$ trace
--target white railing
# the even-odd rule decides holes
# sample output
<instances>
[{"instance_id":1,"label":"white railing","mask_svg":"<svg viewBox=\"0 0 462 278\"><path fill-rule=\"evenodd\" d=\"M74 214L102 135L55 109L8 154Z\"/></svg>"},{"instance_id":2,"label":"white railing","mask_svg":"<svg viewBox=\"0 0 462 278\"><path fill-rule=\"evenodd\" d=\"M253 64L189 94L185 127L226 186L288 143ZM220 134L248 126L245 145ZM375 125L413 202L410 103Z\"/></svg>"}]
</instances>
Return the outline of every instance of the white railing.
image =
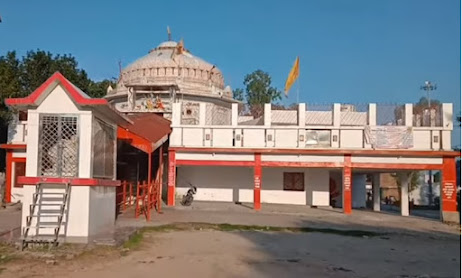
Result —
<instances>
[{"instance_id":1,"label":"white railing","mask_svg":"<svg viewBox=\"0 0 462 278\"><path fill-rule=\"evenodd\" d=\"M181 109L181 103L176 103L173 108L172 121L172 132L170 140L170 146L193 147L239 148L300 148L304 149L313 148L374 149L390 148L399 149L430 150L451 150L452 112L452 104L442 104L444 116L442 126L434 127L413 127L412 116L412 104L404 105L406 119L404 125L392 125L380 126L376 125L377 117L375 104L370 104L366 113L367 118L361 120L362 125L342 125L341 117L345 112L341 110L341 104L333 104L332 115L332 125L306 125L305 105L301 103L295 116L297 124L285 125L272 125L271 105L265 105L265 112L263 116L263 125L238 125L237 105L233 105L231 125L209 125L199 120L199 125L181 125L178 113ZM205 113L202 108L198 114ZM201 108L206 106L201 104ZM206 117L198 117L202 119Z\"/></svg>"},{"instance_id":2,"label":"white railing","mask_svg":"<svg viewBox=\"0 0 462 278\"><path fill-rule=\"evenodd\" d=\"M13 121L9 124L8 129L8 143L17 144L24 144L26 143L27 135L27 122L25 121Z\"/></svg>"}]
</instances>

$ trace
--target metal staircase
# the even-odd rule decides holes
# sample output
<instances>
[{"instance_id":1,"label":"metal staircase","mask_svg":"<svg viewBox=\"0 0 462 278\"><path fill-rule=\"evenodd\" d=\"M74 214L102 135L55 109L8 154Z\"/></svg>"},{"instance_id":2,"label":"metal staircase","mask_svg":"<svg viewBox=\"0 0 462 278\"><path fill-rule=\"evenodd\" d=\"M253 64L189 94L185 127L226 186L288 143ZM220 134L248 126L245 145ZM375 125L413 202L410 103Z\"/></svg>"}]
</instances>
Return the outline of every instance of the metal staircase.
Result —
<instances>
[{"instance_id":1,"label":"metal staircase","mask_svg":"<svg viewBox=\"0 0 462 278\"><path fill-rule=\"evenodd\" d=\"M30 243L37 244L45 244L57 246L61 228L65 224L64 219L66 215L70 192L71 187L69 183L56 184L44 183L38 183L36 186L32 201L29 210L29 216L26 217L26 223L23 229L22 245L22 249L26 248ZM30 236L31 230L35 230L35 232Z\"/></svg>"}]
</instances>

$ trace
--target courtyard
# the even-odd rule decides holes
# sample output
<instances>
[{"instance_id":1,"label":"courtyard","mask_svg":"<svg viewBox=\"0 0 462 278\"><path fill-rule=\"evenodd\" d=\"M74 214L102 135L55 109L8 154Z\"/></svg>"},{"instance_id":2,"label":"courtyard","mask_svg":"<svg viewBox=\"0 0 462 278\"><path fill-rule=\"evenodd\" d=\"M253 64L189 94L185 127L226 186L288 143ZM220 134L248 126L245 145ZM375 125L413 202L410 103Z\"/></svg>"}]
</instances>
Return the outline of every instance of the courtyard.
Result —
<instances>
[{"instance_id":1,"label":"courtyard","mask_svg":"<svg viewBox=\"0 0 462 278\"><path fill-rule=\"evenodd\" d=\"M195 202L191 207L165 207L162 214L153 215L152 220L147 223L142 216L135 220L133 211L129 210L118 217L115 229L104 234L88 246L65 244L55 250L47 251L32 249L22 253L6 247L2 252L3 259L0 264L2 277L139 277L149 274L168 277L277 277L460 277L460 226L445 224L435 220L416 217L402 217L394 214L355 210L350 216L333 209L315 209L304 206L264 205L259 213L246 204ZM17 209L0 212L0 216L6 218L5 214L12 216ZM108 243L113 246L101 246L103 242Z\"/></svg>"}]
</instances>

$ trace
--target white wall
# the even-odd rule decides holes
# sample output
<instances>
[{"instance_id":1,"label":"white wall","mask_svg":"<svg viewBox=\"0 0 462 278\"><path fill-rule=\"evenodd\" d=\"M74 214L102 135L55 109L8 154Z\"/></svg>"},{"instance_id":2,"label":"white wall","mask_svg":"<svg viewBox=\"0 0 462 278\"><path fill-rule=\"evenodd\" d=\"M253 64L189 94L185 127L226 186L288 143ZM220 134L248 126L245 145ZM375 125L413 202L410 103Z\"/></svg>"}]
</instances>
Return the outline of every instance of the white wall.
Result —
<instances>
[{"instance_id":1,"label":"white wall","mask_svg":"<svg viewBox=\"0 0 462 278\"><path fill-rule=\"evenodd\" d=\"M80 178L91 178L92 136L92 113L89 111L80 111L61 86L56 86L43 101L36 110L30 109L28 112L28 124L26 176L33 177L39 176L38 167L39 117L40 113L51 114L71 114L79 116L79 169L78 173ZM85 238L89 236L90 208L90 187L82 186L72 186L70 193L70 199L68 205L68 217L66 221L66 229L62 229L61 233L65 232L67 237ZM101 200L97 198L99 195L92 196L92 205L97 204L97 208L100 208L92 218L93 223L92 232L96 231L99 225L106 224L106 218L110 218L115 219L115 202L112 198L111 208L108 207L109 200L116 193L105 196ZM25 185L22 190L23 194L22 226L25 227L26 217L29 216L29 206L32 201L32 195L35 191L35 186ZM98 215L104 213L108 213L103 219ZM63 191L62 184L61 189L57 188L49 190ZM108 189L114 191L116 188Z\"/></svg>"},{"instance_id":2,"label":"white wall","mask_svg":"<svg viewBox=\"0 0 462 278\"><path fill-rule=\"evenodd\" d=\"M363 130L340 130L340 147L343 148L363 148Z\"/></svg>"},{"instance_id":3,"label":"white wall","mask_svg":"<svg viewBox=\"0 0 462 278\"><path fill-rule=\"evenodd\" d=\"M262 178L261 199L262 203L271 203L325 206L329 206L329 172L325 169L305 169L283 168L264 168L262 174ZM189 187L188 181L199 188L194 200L213 201L223 201L230 202L234 201L247 202L253 202L253 169L252 167L186 166L182 166L178 168L177 184L177 195L184 195ZM304 172L305 180L305 191L300 192L283 190L283 172Z\"/></svg>"},{"instance_id":4,"label":"white wall","mask_svg":"<svg viewBox=\"0 0 462 278\"><path fill-rule=\"evenodd\" d=\"M116 187L108 187L97 186L93 187L90 187L89 208L89 237L105 231L114 226L115 222L115 209Z\"/></svg>"}]
</instances>

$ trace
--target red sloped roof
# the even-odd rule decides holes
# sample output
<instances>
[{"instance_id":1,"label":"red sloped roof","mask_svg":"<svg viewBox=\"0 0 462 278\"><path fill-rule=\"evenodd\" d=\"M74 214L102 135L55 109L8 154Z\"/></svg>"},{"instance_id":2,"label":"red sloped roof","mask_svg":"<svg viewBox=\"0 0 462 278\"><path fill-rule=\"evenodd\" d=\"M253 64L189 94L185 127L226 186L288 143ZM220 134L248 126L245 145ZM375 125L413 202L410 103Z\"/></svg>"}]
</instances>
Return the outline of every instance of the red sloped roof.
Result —
<instances>
[{"instance_id":1,"label":"red sloped roof","mask_svg":"<svg viewBox=\"0 0 462 278\"><path fill-rule=\"evenodd\" d=\"M90 105L108 105L108 101L104 99L92 98L90 97L78 88L68 80L59 72L55 72L55 73L33 92L29 96L22 98L9 98L4 101L9 106L38 106L43 100L51 91L49 88L57 83L61 84L74 102L79 105L85 106Z\"/></svg>"},{"instance_id":2,"label":"red sloped roof","mask_svg":"<svg viewBox=\"0 0 462 278\"><path fill-rule=\"evenodd\" d=\"M171 133L171 122L163 117L162 116L150 113L138 113L140 114L127 115L125 116L133 122L132 124L121 124L120 126L137 135L142 137L155 144Z\"/></svg>"}]
</instances>

